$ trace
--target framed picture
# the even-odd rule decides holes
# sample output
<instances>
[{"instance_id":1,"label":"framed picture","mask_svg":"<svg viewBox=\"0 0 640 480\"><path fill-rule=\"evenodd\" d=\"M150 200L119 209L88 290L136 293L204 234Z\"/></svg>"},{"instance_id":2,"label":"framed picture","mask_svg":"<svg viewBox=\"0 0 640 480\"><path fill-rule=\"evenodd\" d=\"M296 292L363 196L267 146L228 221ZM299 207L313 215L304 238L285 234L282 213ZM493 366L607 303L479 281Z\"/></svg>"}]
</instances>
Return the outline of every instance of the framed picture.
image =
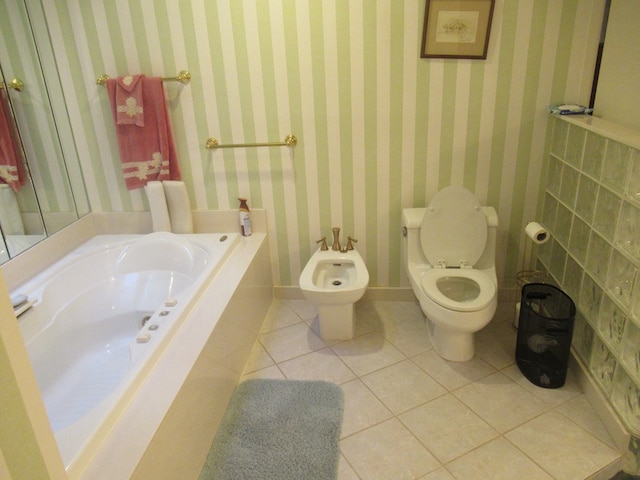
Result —
<instances>
[{"instance_id":1,"label":"framed picture","mask_svg":"<svg viewBox=\"0 0 640 480\"><path fill-rule=\"evenodd\" d=\"M421 52L421 58L441 58L482 59L486 58L493 11L495 0L426 0L424 27Z\"/></svg>"}]
</instances>

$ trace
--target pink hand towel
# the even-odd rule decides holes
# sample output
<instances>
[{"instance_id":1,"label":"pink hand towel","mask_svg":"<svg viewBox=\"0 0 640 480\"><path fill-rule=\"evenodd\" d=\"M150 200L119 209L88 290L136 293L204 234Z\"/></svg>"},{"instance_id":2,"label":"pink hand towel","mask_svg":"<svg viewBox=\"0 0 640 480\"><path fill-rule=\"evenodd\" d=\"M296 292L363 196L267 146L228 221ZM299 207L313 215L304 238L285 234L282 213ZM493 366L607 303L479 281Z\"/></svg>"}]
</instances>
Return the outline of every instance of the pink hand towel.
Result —
<instances>
[{"instance_id":1,"label":"pink hand towel","mask_svg":"<svg viewBox=\"0 0 640 480\"><path fill-rule=\"evenodd\" d=\"M125 125L118 124L118 116L116 100L116 80L112 79L107 80L106 85L110 99L125 183L126 187L130 190L143 187L147 182L155 180L181 180L180 170L166 103L164 88L160 77L143 77L137 82L142 83L142 100L145 106L144 111L145 122L143 127L139 127L133 124Z\"/></svg>"},{"instance_id":2,"label":"pink hand towel","mask_svg":"<svg viewBox=\"0 0 640 480\"><path fill-rule=\"evenodd\" d=\"M117 125L127 125L134 124L140 127L144 127L144 107L142 91L142 87L144 75L129 75L118 77L116 81Z\"/></svg>"},{"instance_id":3,"label":"pink hand towel","mask_svg":"<svg viewBox=\"0 0 640 480\"><path fill-rule=\"evenodd\" d=\"M19 192L21 186L25 184L26 177L22 167L20 151L16 141L15 135L18 134L14 130L10 115L9 105L5 105L5 89L0 89L0 181L10 186L14 192Z\"/></svg>"}]
</instances>

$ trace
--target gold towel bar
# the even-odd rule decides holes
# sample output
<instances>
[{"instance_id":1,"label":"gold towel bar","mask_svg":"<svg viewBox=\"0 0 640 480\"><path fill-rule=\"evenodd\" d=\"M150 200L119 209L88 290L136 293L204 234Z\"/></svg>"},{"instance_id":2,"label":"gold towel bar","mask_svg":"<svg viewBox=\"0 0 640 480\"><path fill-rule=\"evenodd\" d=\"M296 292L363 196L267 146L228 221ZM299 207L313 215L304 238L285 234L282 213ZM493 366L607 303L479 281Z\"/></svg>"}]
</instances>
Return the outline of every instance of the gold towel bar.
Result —
<instances>
[{"instance_id":1,"label":"gold towel bar","mask_svg":"<svg viewBox=\"0 0 640 480\"><path fill-rule=\"evenodd\" d=\"M181 70L176 77L162 77L162 81L176 81L182 84L189 84L191 78L191 74L185 70ZM101 85L105 85L106 81L111 77L105 74L101 74L96 81L96 84Z\"/></svg>"},{"instance_id":2,"label":"gold towel bar","mask_svg":"<svg viewBox=\"0 0 640 480\"><path fill-rule=\"evenodd\" d=\"M20 79L14 78L11 82L6 84L6 85L8 89L12 89L17 91L20 92L23 90L24 86L24 82ZM4 89L4 84L0 83L0 89Z\"/></svg>"},{"instance_id":3,"label":"gold towel bar","mask_svg":"<svg viewBox=\"0 0 640 480\"><path fill-rule=\"evenodd\" d=\"M257 147L283 146L294 147L297 145L297 138L293 135L287 135L283 142L271 142L255 143L233 144L219 144L216 138L208 138L205 145L207 149L232 148Z\"/></svg>"}]
</instances>

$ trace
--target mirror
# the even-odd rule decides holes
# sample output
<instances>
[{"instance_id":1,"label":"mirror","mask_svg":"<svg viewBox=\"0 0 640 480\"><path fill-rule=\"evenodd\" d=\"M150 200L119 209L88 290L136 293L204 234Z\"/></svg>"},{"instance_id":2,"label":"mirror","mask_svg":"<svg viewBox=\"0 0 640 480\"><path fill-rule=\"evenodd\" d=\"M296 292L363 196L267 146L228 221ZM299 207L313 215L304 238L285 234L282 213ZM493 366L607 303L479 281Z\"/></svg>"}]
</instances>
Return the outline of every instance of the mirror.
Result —
<instances>
[{"instance_id":1,"label":"mirror","mask_svg":"<svg viewBox=\"0 0 640 480\"><path fill-rule=\"evenodd\" d=\"M0 0L0 75L2 104L8 126L0 134L0 139L13 139L16 154L0 153L0 173L8 162L24 167L24 182L21 186L0 185L0 227L5 248L5 255L0 254L0 262L16 255L49 235L58 231L90 211L81 175L78 156L74 144L59 77L40 0ZM12 79L18 79L24 83L20 90Z\"/></svg>"}]
</instances>

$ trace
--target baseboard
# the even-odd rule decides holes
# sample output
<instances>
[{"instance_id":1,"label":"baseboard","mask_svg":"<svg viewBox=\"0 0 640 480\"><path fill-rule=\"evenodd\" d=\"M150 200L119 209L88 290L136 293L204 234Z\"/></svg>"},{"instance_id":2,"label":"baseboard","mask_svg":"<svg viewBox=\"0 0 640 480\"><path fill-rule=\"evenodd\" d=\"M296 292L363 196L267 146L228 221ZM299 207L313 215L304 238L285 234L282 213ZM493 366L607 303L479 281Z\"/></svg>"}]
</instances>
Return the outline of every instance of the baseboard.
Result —
<instances>
[{"instance_id":1,"label":"baseboard","mask_svg":"<svg viewBox=\"0 0 640 480\"><path fill-rule=\"evenodd\" d=\"M360 302L372 301L417 301L412 289L409 287L368 287ZM273 298L283 300L303 300L304 296L298 286L281 286L273 286ZM498 297L500 302L506 302L515 301L516 297L514 293L514 289L507 288L503 289L499 289Z\"/></svg>"}]
</instances>

